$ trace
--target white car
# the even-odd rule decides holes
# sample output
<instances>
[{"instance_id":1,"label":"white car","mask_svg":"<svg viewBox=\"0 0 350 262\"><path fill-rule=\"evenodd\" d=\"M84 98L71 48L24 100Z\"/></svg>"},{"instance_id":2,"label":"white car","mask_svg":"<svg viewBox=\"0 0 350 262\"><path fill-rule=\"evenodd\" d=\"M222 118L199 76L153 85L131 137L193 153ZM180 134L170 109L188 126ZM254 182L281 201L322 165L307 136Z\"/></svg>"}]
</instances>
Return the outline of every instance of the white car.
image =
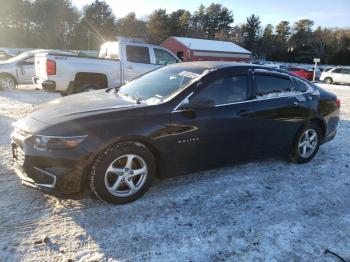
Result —
<instances>
[{"instance_id":1,"label":"white car","mask_svg":"<svg viewBox=\"0 0 350 262\"><path fill-rule=\"evenodd\" d=\"M326 70L321 73L320 81L322 81L327 84L337 83L341 83L350 84L350 68L342 67L337 67L326 71Z\"/></svg>"},{"instance_id":2,"label":"white car","mask_svg":"<svg viewBox=\"0 0 350 262\"><path fill-rule=\"evenodd\" d=\"M35 50L31 51L24 52L16 56L4 61L0 61L0 87L5 88L14 88L18 85L25 84L32 84L32 77L35 75L34 57L36 54L44 52L48 53L63 54L68 54L75 55L72 53L63 51L45 50Z\"/></svg>"},{"instance_id":3,"label":"white car","mask_svg":"<svg viewBox=\"0 0 350 262\"><path fill-rule=\"evenodd\" d=\"M119 39L119 41L106 43L101 46L99 58L91 58L75 57L64 55L54 55L42 53L35 56L35 77L33 81L36 86L49 92L58 92L62 95L68 95L93 90L119 86L139 76L162 66L169 64L181 62L173 53L163 47L151 45L138 41L138 42L127 39Z\"/></svg>"}]
</instances>

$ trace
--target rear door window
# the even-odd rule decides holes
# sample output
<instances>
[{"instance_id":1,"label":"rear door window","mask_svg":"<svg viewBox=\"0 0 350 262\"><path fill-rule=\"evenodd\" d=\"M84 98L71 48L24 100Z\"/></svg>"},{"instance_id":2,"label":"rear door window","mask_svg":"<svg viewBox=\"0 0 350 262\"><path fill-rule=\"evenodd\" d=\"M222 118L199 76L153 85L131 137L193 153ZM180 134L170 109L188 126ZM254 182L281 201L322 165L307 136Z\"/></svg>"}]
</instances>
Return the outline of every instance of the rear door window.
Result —
<instances>
[{"instance_id":1,"label":"rear door window","mask_svg":"<svg viewBox=\"0 0 350 262\"><path fill-rule=\"evenodd\" d=\"M149 49L148 47L136 46L127 45L126 48L127 59L129 62L138 63L150 64L150 56Z\"/></svg>"},{"instance_id":2,"label":"rear door window","mask_svg":"<svg viewBox=\"0 0 350 262\"><path fill-rule=\"evenodd\" d=\"M285 93L291 92L291 82L289 78L285 78L277 76L263 75L257 74L255 75L256 89L256 97L260 97L277 95Z\"/></svg>"},{"instance_id":3,"label":"rear door window","mask_svg":"<svg viewBox=\"0 0 350 262\"><path fill-rule=\"evenodd\" d=\"M294 85L292 86L294 86L294 90L291 91L303 92L307 92L307 91L309 88L309 86L304 82L298 79L294 78L293 81Z\"/></svg>"},{"instance_id":4,"label":"rear door window","mask_svg":"<svg viewBox=\"0 0 350 262\"><path fill-rule=\"evenodd\" d=\"M342 74L346 74L350 75L350 69L344 68L342 70Z\"/></svg>"}]
</instances>

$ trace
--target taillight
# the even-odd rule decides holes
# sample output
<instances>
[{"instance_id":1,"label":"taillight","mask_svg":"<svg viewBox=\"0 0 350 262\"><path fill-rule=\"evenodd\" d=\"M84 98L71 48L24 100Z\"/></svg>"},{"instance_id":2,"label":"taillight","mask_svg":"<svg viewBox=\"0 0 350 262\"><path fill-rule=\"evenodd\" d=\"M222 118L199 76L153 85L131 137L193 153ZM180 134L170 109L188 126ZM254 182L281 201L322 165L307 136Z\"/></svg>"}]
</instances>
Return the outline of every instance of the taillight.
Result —
<instances>
[{"instance_id":1,"label":"taillight","mask_svg":"<svg viewBox=\"0 0 350 262\"><path fill-rule=\"evenodd\" d=\"M339 100L337 97L336 102L337 107L340 107L341 103L340 98Z\"/></svg>"},{"instance_id":2,"label":"taillight","mask_svg":"<svg viewBox=\"0 0 350 262\"><path fill-rule=\"evenodd\" d=\"M56 62L52 60L47 59L46 62L46 71L47 75L55 75L56 73Z\"/></svg>"}]
</instances>

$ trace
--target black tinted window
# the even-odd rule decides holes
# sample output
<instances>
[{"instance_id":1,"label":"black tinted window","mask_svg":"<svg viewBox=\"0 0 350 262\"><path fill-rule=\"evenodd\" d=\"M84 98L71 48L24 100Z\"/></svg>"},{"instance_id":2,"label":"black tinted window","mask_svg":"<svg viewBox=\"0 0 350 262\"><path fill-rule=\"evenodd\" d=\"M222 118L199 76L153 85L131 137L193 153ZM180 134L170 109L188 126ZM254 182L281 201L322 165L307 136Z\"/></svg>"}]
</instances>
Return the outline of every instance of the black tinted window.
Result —
<instances>
[{"instance_id":1,"label":"black tinted window","mask_svg":"<svg viewBox=\"0 0 350 262\"><path fill-rule=\"evenodd\" d=\"M336 73L341 73L342 71L342 69L341 68L337 68L331 72Z\"/></svg>"},{"instance_id":2,"label":"black tinted window","mask_svg":"<svg viewBox=\"0 0 350 262\"><path fill-rule=\"evenodd\" d=\"M140 63L144 63L149 64L150 62L150 58L149 51L148 47L134 46L126 46L127 60L130 62Z\"/></svg>"},{"instance_id":3,"label":"black tinted window","mask_svg":"<svg viewBox=\"0 0 350 262\"><path fill-rule=\"evenodd\" d=\"M308 90L308 85L304 82L298 79L294 79L295 83L294 81L295 85L294 85L296 90L294 91L305 92Z\"/></svg>"},{"instance_id":4,"label":"black tinted window","mask_svg":"<svg viewBox=\"0 0 350 262\"><path fill-rule=\"evenodd\" d=\"M350 74L350 69L343 68L342 70L342 74Z\"/></svg>"},{"instance_id":5,"label":"black tinted window","mask_svg":"<svg viewBox=\"0 0 350 262\"><path fill-rule=\"evenodd\" d=\"M256 87L257 88L256 95L259 96L267 95L273 93L289 92L291 91L291 87L290 80L284 78L272 76L262 75L255 75Z\"/></svg>"},{"instance_id":6,"label":"black tinted window","mask_svg":"<svg viewBox=\"0 0 350 262\"><path fill-rule=\"evenodd\" d=\"M247 75L237 75L233 76L229 76L217 79L210 83L202 89L198 95L194 98L195 100L200 99L206 100L209 99L214 101L215 105L245 101L247 98L247 86L248 80Z\"/></svg>"}]
</instances>

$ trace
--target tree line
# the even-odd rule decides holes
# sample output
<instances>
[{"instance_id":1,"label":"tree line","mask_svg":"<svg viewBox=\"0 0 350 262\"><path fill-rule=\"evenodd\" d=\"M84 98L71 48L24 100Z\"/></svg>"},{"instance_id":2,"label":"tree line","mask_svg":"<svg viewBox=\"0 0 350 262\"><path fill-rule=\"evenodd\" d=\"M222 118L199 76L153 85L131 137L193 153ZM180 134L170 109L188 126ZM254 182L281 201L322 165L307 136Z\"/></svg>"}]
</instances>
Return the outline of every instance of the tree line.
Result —
<instances>
[{"instance_id":1,"label":"tree line","mask_svg":"<svg viewBox=\"0 0 350 262\"><path fill-rule=\"evenodd\" d=\"M287 21L282 21L276 25L269 24L263 27L259 17L255 14L250 15L243 24L234 25L234 12L220 4L200 5L196 11L192 13L188 10L180 9L169 13L164 9L157 9L144 19L140 19L132 12L121 18L116 18L110 6L105 1L97 0L79 10L68 0L0 0L0 46L7 47L49 48L62 49L98 49L103 42L115 40L119 36L142 38L153 44L159 44L170 36L180 36L231 41L240 45L253 52L254 57L275 61L298 62L310 63L314 57L320 57L322 63L333 64L350 64L350 29L314 28L314 22L308 19L302 19L293 24Z\"/></svg>"}]
</instances>

